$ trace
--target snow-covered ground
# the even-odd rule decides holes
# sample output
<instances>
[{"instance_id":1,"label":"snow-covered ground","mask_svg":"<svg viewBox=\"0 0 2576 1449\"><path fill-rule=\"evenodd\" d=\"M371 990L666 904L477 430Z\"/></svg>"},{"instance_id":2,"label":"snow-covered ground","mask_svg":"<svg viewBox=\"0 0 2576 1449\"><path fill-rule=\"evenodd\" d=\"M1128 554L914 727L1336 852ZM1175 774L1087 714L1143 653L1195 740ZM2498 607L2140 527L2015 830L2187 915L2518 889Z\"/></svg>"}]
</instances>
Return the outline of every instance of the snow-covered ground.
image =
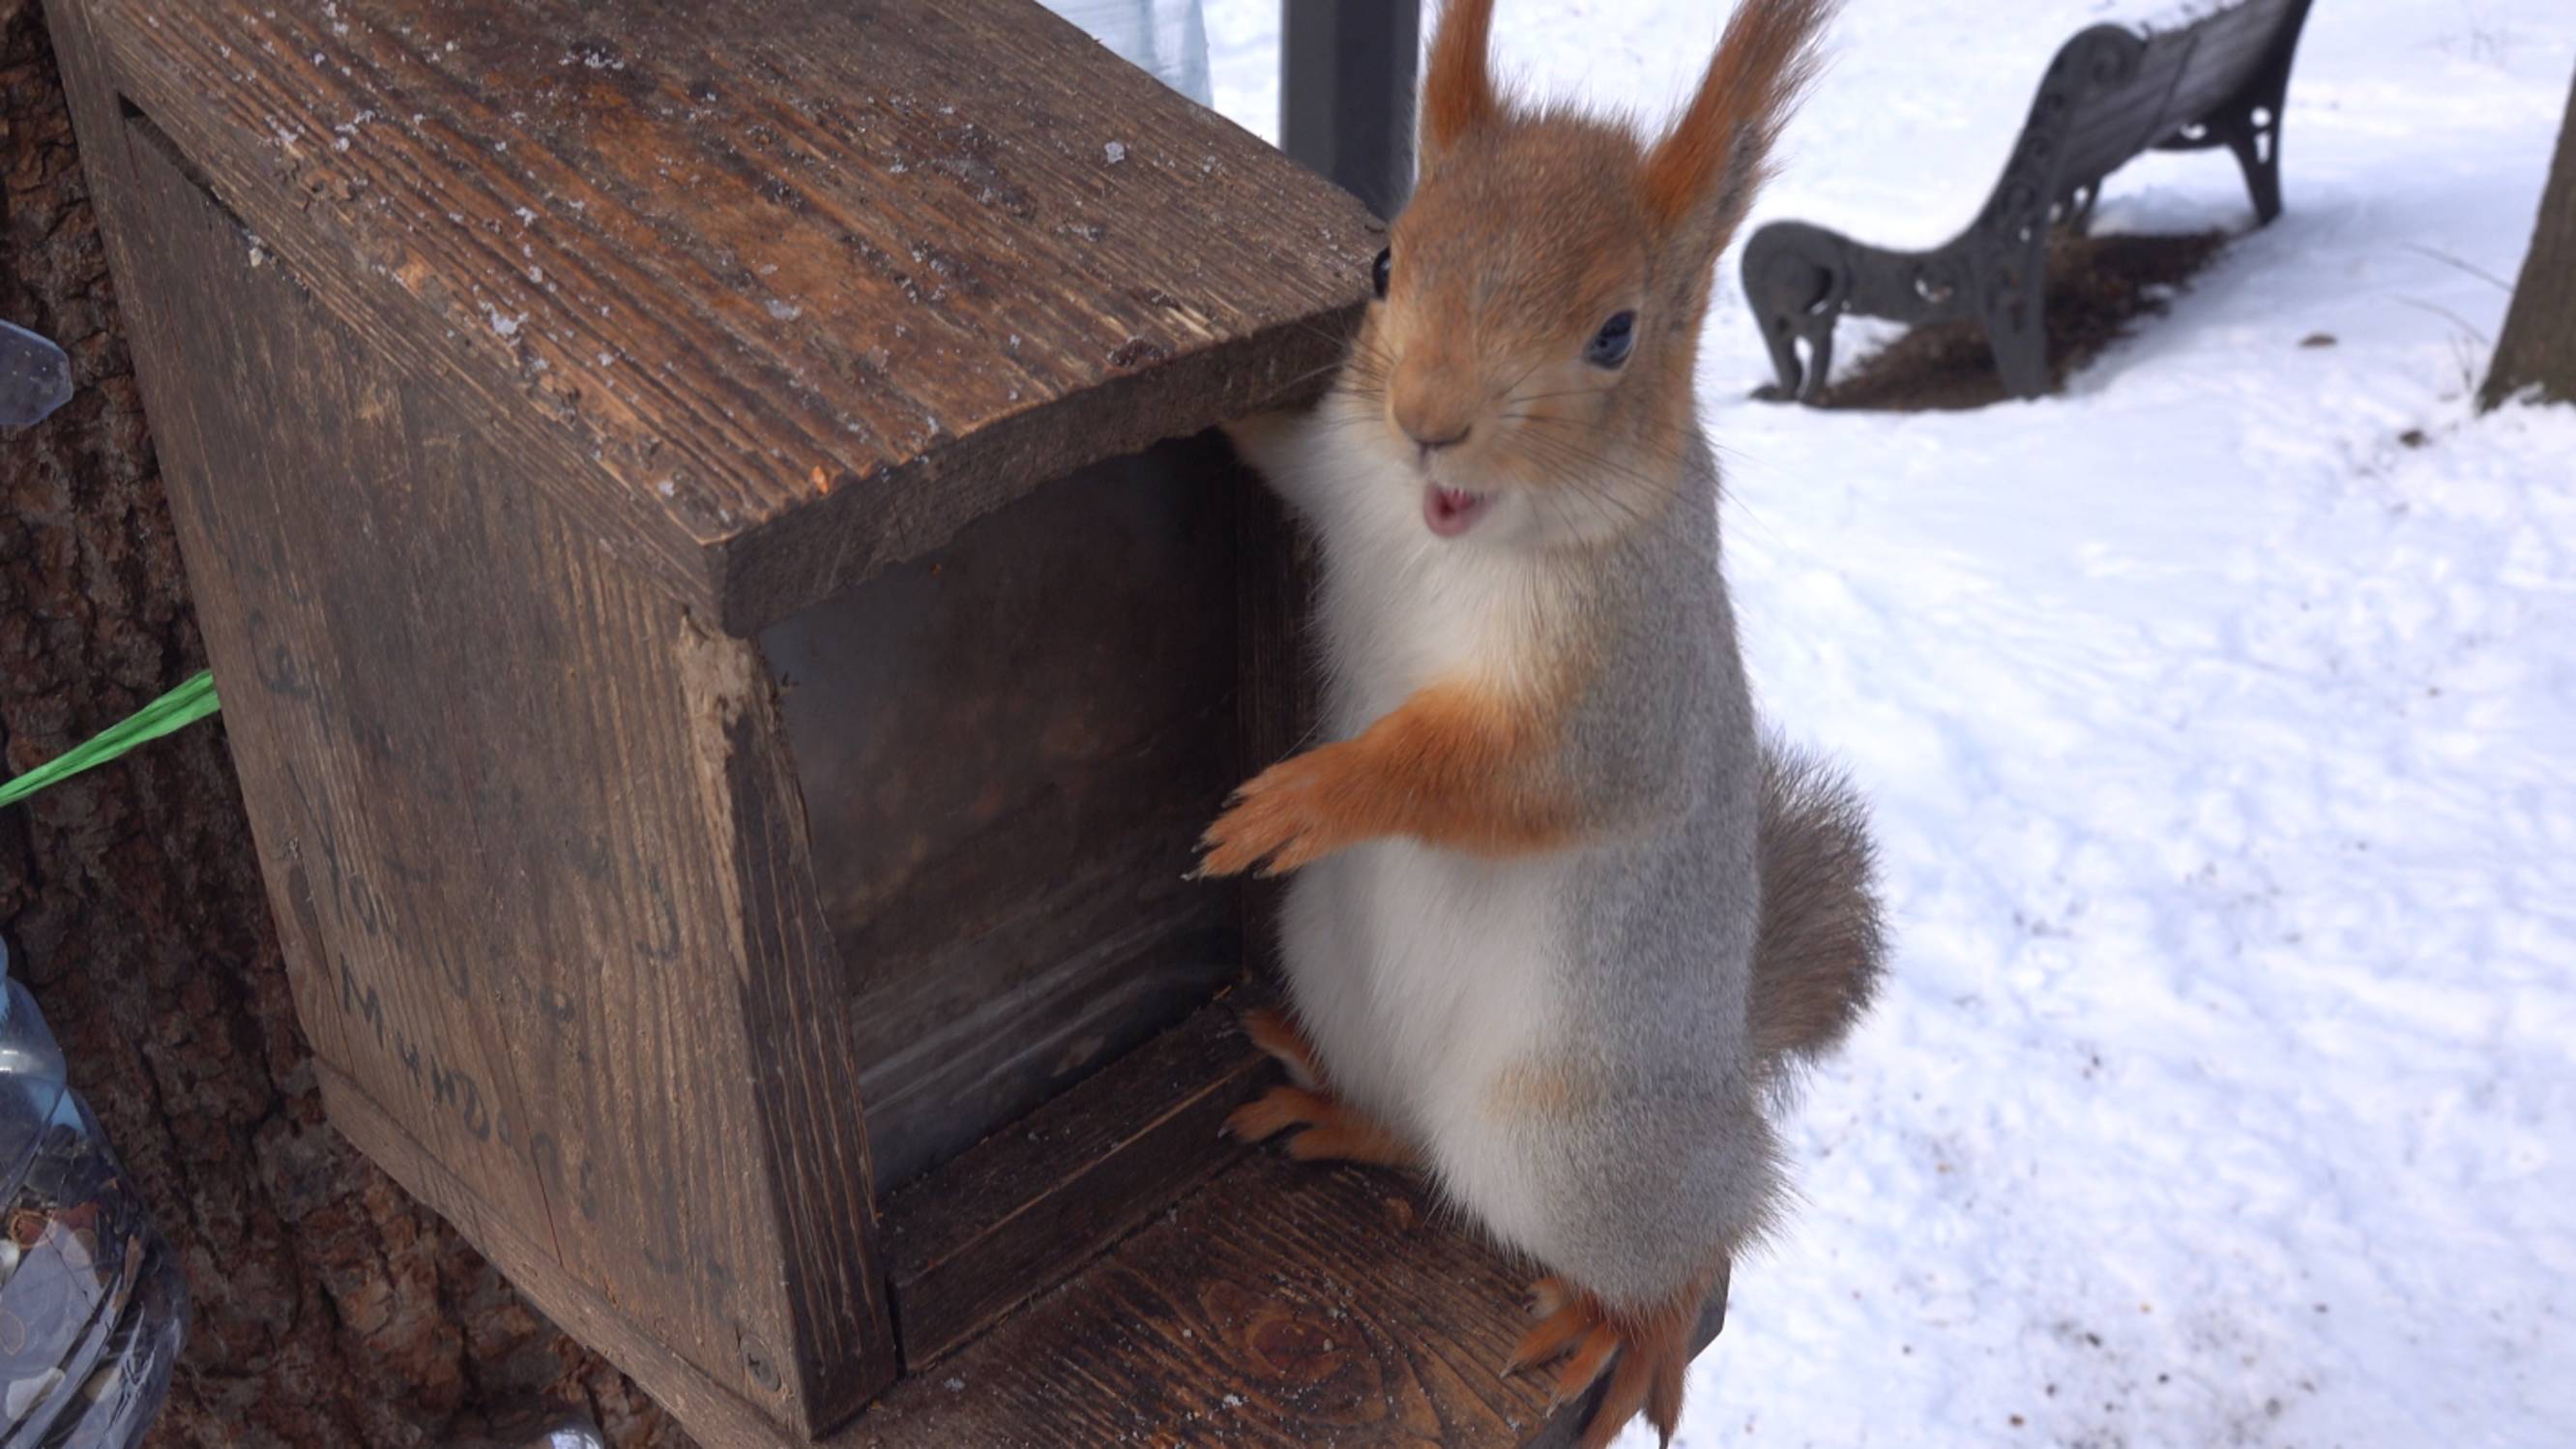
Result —
<instances>
[{"instance_id":1,"label":"snow-covered ground","mask_svg":"<svg viewBox=\"0 0 2576 1449\"><path fill-rule=\"evenodd\" d=\"M2318 0L2285 113L2286 216L2233 244L2193 288L2054 399L1945 416L1826 415L1745 400L1767 369L1726 259L1700 382L1728 466L1730 570L1762 702L1793 731L1838 750L1877 801L1900 951L1881 1011L1811 1093L1795 1137L1808 1206L1779 1249L1740 1271L1730 1331L1695 1369L1685 1443L1847 1446L2561 1446L2576 1442L2576 409L2474 411L2469 403L2521 260L2576 53L2570 0ZM1755 217L1802 216L1887 244L1941 241L1979 206L2055 43L2091 20L2151 12L2093 0L1852 0L1831 71L1787 139L1786 169ZM1658 114L1695 78L1725 0L1501 0L1497 48L1534 89ZM2106 187L2101 229L2245 228L2251 214L2232 163L2212 154L2143 159ZM1209 0L1218 107L1275 135L1277 0Z\"/></svg>"}]
</instances>

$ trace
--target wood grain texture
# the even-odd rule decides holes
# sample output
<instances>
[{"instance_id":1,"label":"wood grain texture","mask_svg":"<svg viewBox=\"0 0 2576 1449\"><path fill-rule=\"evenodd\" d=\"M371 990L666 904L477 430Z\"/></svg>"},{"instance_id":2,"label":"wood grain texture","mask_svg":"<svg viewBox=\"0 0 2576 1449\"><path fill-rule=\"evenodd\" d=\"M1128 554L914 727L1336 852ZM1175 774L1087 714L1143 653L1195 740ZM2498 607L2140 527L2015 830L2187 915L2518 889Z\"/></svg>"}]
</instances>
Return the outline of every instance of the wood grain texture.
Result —
<instances>
[{"instance_id":1,"label":"wood grain texture","mask_svg":"<svg viewBox=\"0 0 2576 1449\"><path fill-rule=\"evenodd\" d=\"M1028 0L747 0L715 11L688 0L337 0L337 4L58 0L90 19L131 102L167 130L225 204L359 336L510 449L546 461L530 478L568 505L571 522L740 634L940 542L962 523L1069 469L1234 416L1335 358L1379 239L1358 204L1222 119L1179 98Z\"/></svg>"},{"instance_id":2,"label":"wood grain texture","mask_svg":"<svg viewBox=\"0 0 2576 1449\"><path fill-rule=\"evenodd\" d=\"M1242 1151L1219 1131L1262 1061L1236 1027L1241 992L1220 1000L887 1201L884 1245L909 1371L917 1372L1062 1278Z\"/></svg>"},{"instance_id":3,"label":"wood grain texture","mask_svg":"<svg viewBox=\"0 0 2576 1449\"><path fill-rule=\"evenodd\" d=\"M1586 1403L1551 1410L1539 1375L1504 1378L1497 1372L1529 1321L1523 1306L1531 1275L1464 1236L1413 1177L1380 1170L1293 1163L1275 1152L1253 1152L1101 1257L1059 1289L1024 1307L962 1351L910 1375L830 1443L832 1449L916 1449L936 1445L1045 1449L1072 1444L1315 1446L1357 1449L1570 1444ZM1715 1336L1723 1308L1713 1304L1694 1341Z\"/></svg>"},{"instance_id":4,"label":"wood grain texture","mask_svg":"<svg viewBox=\"0 0 2576 1449\"><path fill-rule=\"evenodd\" d=\"M855 1013L813 879L806 818L772 684L754 647L703 633L684 617L683 673L692 683L686 710L713 789L713 849L731 857L731 887L723 921L739 923L740 938L729 962L758 1141L717 1152L727 1167L750 1157L761 1175L748 1209L768 1208L775 1240L754 1232L746 1274L770 1278L784 1295L783 1338L762 1340L746 1324L736 1323L738 1358L756 1386L776 1391L779 1376L795 1386L805 1428L818 1429L855 1414L892 1374L896 1356L875 1233L874 1168L862 1102ZM662 1126L684 1139L707 1129L694 1102L676 1100Z\"/></svg>"},{"instance_id":5,"label":"wood grain texture","mask_svg":"<svg viewBox=\"0 0 2576 1449\"><path fill-rule=\"evenodd\" d=\"M551 1312L550 1284L580 1283L615 1312L594 1341L663 1394L650 1365L682 1359L751 1416L810 1433L846 1416L894 1372L892 1344L871 1251L871 1190L837 967L812 891L768 682L749 643L707 633L524 477L529 463L406 377L254 246L167 139L84 69L74 105L137 336L136 354L258 848L306 1033L339 1080L477 1197L459 1223L489 1251L495 1222L542 1246L549 1272L520 1279ZM58 7L57 31L98 55L88 6Z\"/></svg>"},{"instance_id":6,"label":"wood grain texture","mask_svg":"<svg viewBox=\"0 0 2576 1449\"><path fill-rule=\"evenodd\" d=\"M816 880L848 971L870 1135L883 1186L896 1188L1191 1012L1233 977L1241 956L1230 889L1185 880L1205 818L1239 776L1233 724L1237 650L1234 507L1259 488L1206 436L1080 469L965 527L948 543L763 631L759 641L778 677L815 845Z\"/></svg>"},{"instance_id":7,"label":"wood grain texture","mask_svg":"<svg viewBox=\"0 0 2576 1449\"><path fill-rule=\"evenodd\" d=\"M167 1400L149 1438L155 1449L522 1449L528 1436L492 1438L497 1417L533 1398L582 1408L614 1449L683 1449L687 1437L638 1387L547 1321L435 1212L398 1188L326 1120L219 716L0 813L0 934L76 1070L81 1088L189 1278L191 1317ZM81 56L54 50L36 0L0 0L0 314L69 345L78 391L62 411L0 444L0 771L58 757L206 663L84 167L76 149L62 71Z\"/></svg>"},{"instance_id":8,"label":"wood grain texture","mask_svg":"<svg viewBox=\"0 0 2576 1449\"><path fill-rule=\"evenodd\" d=\"M653 1335L637 1333L626 1308L600 1286L566 1273L553 1247L487 1206L481 1190L450 1170L368 1095L366 1090L325 1062L316 1061L315 1072L332 1125L407 1192L477 1245L523 1294L541 1303L553 1322L586 1343L611 1345L624 1371L647 1388L654 1401L689 1432L665 1431L665 1440L710 1449L801 1449L812 1441L786 1431L741 1394Z\"/></svg>"}]
</instances>

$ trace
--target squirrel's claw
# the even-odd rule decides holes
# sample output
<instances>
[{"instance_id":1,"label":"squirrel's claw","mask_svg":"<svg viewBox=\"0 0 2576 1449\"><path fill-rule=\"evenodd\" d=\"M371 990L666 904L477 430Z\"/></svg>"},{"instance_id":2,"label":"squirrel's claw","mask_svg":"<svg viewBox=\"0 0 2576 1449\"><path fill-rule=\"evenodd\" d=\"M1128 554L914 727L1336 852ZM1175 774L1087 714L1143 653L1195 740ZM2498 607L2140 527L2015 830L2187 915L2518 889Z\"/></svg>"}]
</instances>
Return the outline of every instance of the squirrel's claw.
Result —
<instances>
[{"instance_id":1,"label":"squirrel's claw","mask_svg":"<svg viewBox=\"0 0 2576 1449\"><path fill-rule=\"evenodd\" d=\"M1373 1120L1323 1091L1293 1086L1276 1086L1234 1111L1226 1121L1226 1133L1246 1142L1262 1142L1292 1129L1300 1129L1287 1145L1288 1155L1301 1161L1338 1160L1394 1167L1412 1167L1419 1160L1409 1145Z\"/></svg>"},{"instance_id":2,"label":"squirrel's claw","mask_svg":"<svg viewBox=\"0 0 2576 1449\"><path fill-rule=\"evenodd\" d=\"M1201 838L1203 853L1197 873L1204 876L1233 876L1260 865L1263 876L1283 875L1323 857L1344 843L1325 806L1330 768L1318 759L1327 751L1318 750L1275 764L1240 787L1231 798L1232 803Z\"/></svg>"},{"instance_id":3,"label":"squirrel's claw","mask_svg":"<svg viewBox=\"0 0 2576 1449\"><path fill-rule=\"evenodd\" d=\"M1529 1290L1529 1300L1526 1306L1533 1317L1544 1319L1553 1317L1573 1303L1579 1296L1578 1292L1562 1279L1552 1274L1539 1279Z\"/></svg>"},{"instance_id":4,"label":"squirrel's claw","mask_svg":"<svg viewBox=\"0 0 2576 1449\"><path fill-rule=\"evenodd\" d=\"M1537 1365L1551 1362L1566 1353L1576 1341L1601 1327L1599 1316L1585 1300L1555 1298L1555 1306L1549 1307L1554 1279L1546 1279L1533 1293L1539 1297L1543 1319L1521 1338L1506 1365L1506 1374L1517 1374Z\"/></svg>"},{"instance_id":5,"label":"squirrel's claw","mask_svg":"<svg viewBox=\"0 0 2576 1449\"><path fill-rule=\"evenodd\" d=\"M1587 1295L1576 1298L1555 1310L1523 1336L1506 1363L1507 1376L1563 1359L1550 1390L1551 1409L1589 1390L1621 1346L1618 1330L1604 1317L1596 1301Z\"/></svg>"},{"instance_id":6,"label":"squirrel's claw","mask_svg":"<svg viewBox=\"0 0 2576 1449\"><path fill-rule=\"evenodd\" d=\"M1275 1087L1231 1112L1225 1123L1226 1133L1245 1143L1260 1143L1290 1129L1313 1125L1327 1111L1327 1101L1320 1093L1298 1087Z\"/></svg>"},{"instance_id":7,"label":"squirrel's claw","mask_svg":"<svg viewBox=\"0 0 2576 1449\"><path fill-rule=\"evenodd\" d=\"M1589 1390L1622 1346L1615 1330L1605 1323L1591 1328L1560 1369L1551 1393L1551 1407L1564 1404ZM1624 1423L1625 1415L1617 1422Z\"/></svg>"},{"instance_id":8,"label":"squirrel's claw","mask_svg":"<svg viewBox=\"0 0 2576 1449\"><path fill-rule=\"evenodd\" d=\"M1630 1419L1643 1412L1668 1445L1677 1424L1689 1354L1689 1332L1700 1297L1696 1284L1661 1310L1639 1315L1613 1314L1594 1297L1552 1277L1541 1280L1532 1290L1543 1318L1518 1343L1505 1369L1508 1375L1563 1359L1551 1387L1551 1409L1580 1396L1609 1372L1609 1383L1583 1427L1577 1449L1606 1449Z\"/></svg>"}]
</instances>

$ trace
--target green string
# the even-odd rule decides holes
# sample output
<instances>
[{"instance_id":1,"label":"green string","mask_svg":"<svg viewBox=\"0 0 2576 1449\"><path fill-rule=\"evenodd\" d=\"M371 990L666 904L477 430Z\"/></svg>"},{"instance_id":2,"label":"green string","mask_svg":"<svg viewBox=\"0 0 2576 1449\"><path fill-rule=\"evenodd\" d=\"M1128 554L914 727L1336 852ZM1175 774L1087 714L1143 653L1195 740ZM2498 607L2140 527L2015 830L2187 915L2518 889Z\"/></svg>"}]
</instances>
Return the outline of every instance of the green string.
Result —
<instances>
[{"instance_id":1,"label":"green string","mask_svg":"<svg viewBox=\"0 0 2576 1449\"><path fill-rule=\"evenodd\" d=\"M50 786L93 767L114 760L133 749L215 713L220 707L210 671L201 671L123 721L54 760L0 784L0 808L17 803Z\"/></svg>"}]
</instances>

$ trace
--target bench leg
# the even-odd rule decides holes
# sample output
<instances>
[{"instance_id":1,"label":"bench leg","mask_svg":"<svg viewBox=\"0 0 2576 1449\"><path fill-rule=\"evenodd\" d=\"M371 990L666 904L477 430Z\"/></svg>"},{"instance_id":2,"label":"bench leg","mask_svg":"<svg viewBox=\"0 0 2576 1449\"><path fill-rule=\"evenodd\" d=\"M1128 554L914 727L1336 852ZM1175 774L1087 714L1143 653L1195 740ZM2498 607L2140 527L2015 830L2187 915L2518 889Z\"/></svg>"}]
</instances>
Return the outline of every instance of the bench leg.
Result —
<instances>
[{"instance_id":1,"label":"bench leg","mask_svg":"<svg viewBox=\"0 0 2576 1449\"><path fill-rule=\"evenodd\" d=\"M1779 385L1770 398L1814 403L1830 379L1835 324L1847 312L1915 325L1967 316L1966 296L1970 285L1961 241L1932 252L1899 252L1874 247L1807 223L1781 222L1764 226L1748 241L1742 265L1743 289L1771 355Z\"/></svg>"},{"instance_id":2,"label":"bench leg","mask_svg":"<svg viewBox=\"0 0 2576 1449\"><path fill-rule=\"evenodd\" d=\"M2225 144L2235 157L2246 180L2259 225L2270 223L2282 210L2278 146L2281 126L2281 95L2277 91L2249 99L2239 110L2210 119L2207 131Z\"/></svg>"},{"instance_id":3,"label":"bench leg","mask_svg":"<svg viewBox=\"0 0 2576 1449\"><path fill-rule=\"evenodd\" d=\"M1973 315L1985 333L2005 387L2012 396L2027 398L2043 394L2049 383L2044 314L2047 219L2044 210L2019 220L1978 227L1933 253L1904 253L1875 248L1805 223L1781 222L1762 227L1748 242L1742 265L1743 287L1779 379L1770 398L1815 403L1829 378L1835 325L1846 311L1917 325Z\"/></svg>"},{"instance_id":4,"label":"bench leg","mask_svg":"<svg viewBox=\"0 0 2576 1449\"><path fill-rule=\"evenodd\" d=\"M1748 241L1740 269L1746 298L1771 357L1777 380L1776 388L1763 394L1773 400L1814 402L1829 377L1834 329L1849 299L1852 281L1846 239L1817 227L1795 222L1765 225Z\"/></svg>"},{"instance_id":5,"label":"bench leg","mask_svg":"<svg viewBox=\"0 0 2576 1449\"><path fill-rule=\"evenodd\" d=\"M2004 391L2017 397L2035 397L2048 391L2048 240L2042 239L2008 262L2018 280L1986 307L1986 345L1994 349L1994 370L2004 375Z\"/></svg>"},{"instance_id":6,"label":"bench leg","mask_svg":"<svg viewBox=\"0 0 2576 1449\"><path fill-rule=\"evenodd\" d=\"M2286 91L2296 48L2308 7L2307 0L2299 0L2298 11L2286 21L2272 52L2238 98L2176 140L2160 143L2161 149L2187 149L2214 144L2225 144L2236 158L2246 181L2259 226L2273 221L2282 209L2279 148Z\"/></svg>"},{"instance_id":7,"label":"bench leg","mask_svg":"<svg viewBox=\"0 0 2576 1449\"><path fill-rule=\"evenodd\" d=\"M1971 266L1977 289L1978 315L2008 394L2026 400L2045 393L2050 381L2045 321L2047 227L2043 216L2030 224L1998 236L1970 233Z\"/></svg>"},{"instance_id":8,"label":"bench leg","mask_svg":"<svg viewBox=\"0 0 2576 1449\"><path fill-rule=\"evenodd\" d=\"M2102 184L2098 179L2078 187L2065 204L2058 218L2058 223L2068 234L2079 238L2089 236L2091 223Z\"/></svg>"}]
</instances>

